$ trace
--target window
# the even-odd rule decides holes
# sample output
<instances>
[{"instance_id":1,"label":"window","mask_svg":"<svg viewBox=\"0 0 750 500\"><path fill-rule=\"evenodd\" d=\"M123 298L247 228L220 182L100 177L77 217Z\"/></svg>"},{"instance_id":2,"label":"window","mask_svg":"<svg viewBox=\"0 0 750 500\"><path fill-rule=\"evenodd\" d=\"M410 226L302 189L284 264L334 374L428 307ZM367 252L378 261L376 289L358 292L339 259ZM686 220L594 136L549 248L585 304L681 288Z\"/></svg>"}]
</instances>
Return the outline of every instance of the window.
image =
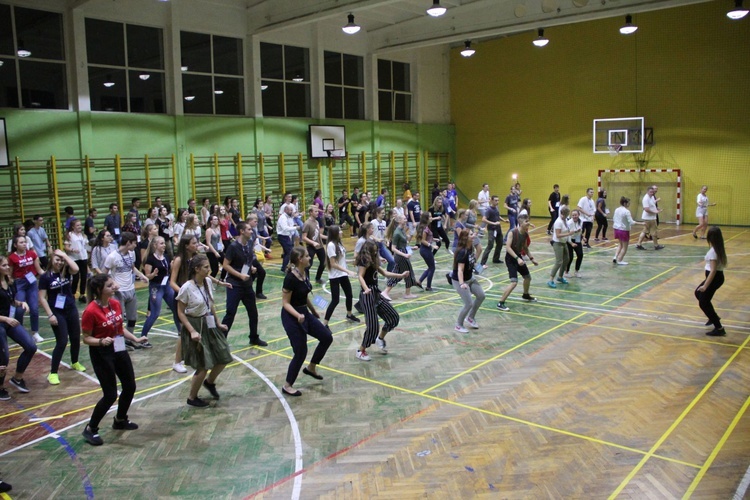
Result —
<instances>
[{"instance_id":1,"label":"window","mask_svg":"<svg viewBox=\"0 0 750 500\"><path fill-rule=\"evenodd\" d=\"M0 107L48 109L68 109L67 85L62 15L57 13L0 4Z\"/></svg>"},{"instance_id":2,"label":"window","mask_svg":"<svg viewBox=\"0 0 750 500\"><path fill-rule=\"evenodd\" d=\"M386 121L411 121L411 109L412 95L410 89L410 64L393 61L378 60L378 98L379 120Z\"/></svg>"},{"instance_id":3,"label":"window","mask_svg":"<svg viewBox=\"0 0 750 500\"><path fill-rule=\"evenodd\" d=\"M305 48L265 43L261 43L261 83L263 116L307 117L311 116L311 96L309 50Z\"/></svg>"},{"instance_id":4,"label":"window","mask_svg":"<svg viewBox=\"0 0 750 500\"><path fill-rule=\"evenodd\" d=\"M364 119L364 72L363 57L326 51L324 55L325 79L325 117L330 118Z\"/></svg>"},{"instance_id":5,"label":"window","mask_svg":"<svg viewBox=\"0 0 750 500\"><path fill-rule=\"evenodd\" d=\"M86 18L85 22L88 69L89 90L92 110L103 111L149 113L166 113L166 103L163 34L161 29Z\"/></svg>"},{"instance_id":6,"label":"window","mask_svg":"<svg viewBox=\"0 0 750 500\"><path fill-rule=\"evenodd\" d=\"M180 35L184 108L185 113L200 114L245 115L242 39L182 31Z\"/></svg>"}]
</instances>

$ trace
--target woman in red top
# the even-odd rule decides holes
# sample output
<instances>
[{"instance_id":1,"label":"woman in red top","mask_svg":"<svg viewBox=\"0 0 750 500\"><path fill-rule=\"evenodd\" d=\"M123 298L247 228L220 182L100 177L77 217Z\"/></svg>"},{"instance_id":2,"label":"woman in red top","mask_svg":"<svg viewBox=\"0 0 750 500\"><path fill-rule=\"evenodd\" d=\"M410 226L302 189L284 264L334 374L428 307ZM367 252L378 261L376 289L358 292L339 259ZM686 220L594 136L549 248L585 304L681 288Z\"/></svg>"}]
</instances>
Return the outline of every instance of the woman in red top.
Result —
<instances>
[{"instance_id":1,"label":"woman in red top","mask_svg":"<svg viewBox=\"0 0 750 500\"><path fill-rule=\"evenodd\" d=\"M7 256L11 267L11 275L15 280L16 290L16 299L21 302L27 302L29 309L31 335L37 343L45 340L38 334L39 328L39 317L38 286L37 277L43 273L37 254L32 250L27 250L27 242L25 236L15 236L12 241L12 252Z\"/></svg>"},{"instance_id":2,"label":"woman in red top","mask_svg":"<svg viewBox=\"0 0 750 500\"><path fill-rule=\"evenodd\" d=\"M103 441L98 433L100 422L117 398L117 378L121 384L118 408L112 427L117 430L134 430L139 427L129 420L127 413L134 395L136 387L133 367L125 345L125 339L142 343L148 341L147 337L138 338L123 327L123 317L120 303L112 298L118 287L109 275L101 274L93 277L88 284L88 304L81 318L81 327L84 343L89 345L90 360L101 386L103 396L96 405L89 422L82 434L87 443L95 446L102 445Z\"/></svg>"}]
</instances>

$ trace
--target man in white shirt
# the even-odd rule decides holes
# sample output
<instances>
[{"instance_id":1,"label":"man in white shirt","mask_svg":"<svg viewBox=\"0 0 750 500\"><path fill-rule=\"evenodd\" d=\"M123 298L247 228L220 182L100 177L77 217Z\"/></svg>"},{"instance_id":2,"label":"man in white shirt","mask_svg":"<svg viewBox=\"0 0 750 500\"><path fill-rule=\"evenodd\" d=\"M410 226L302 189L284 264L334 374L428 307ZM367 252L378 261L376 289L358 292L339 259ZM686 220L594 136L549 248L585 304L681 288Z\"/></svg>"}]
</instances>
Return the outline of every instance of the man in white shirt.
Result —
<instances>
[{"instance_id":1,"label":"man in white shirt","mask_svg":"<svg viewBox=\"0 0 750 500\"><path fill-rule=\"evenodd\" d=\"M484 217L486 209L489 208L490 202L490 198L489 185L485 183L480 191L477 196L478 210L480 217Z\"/></svg>"},{"instance_id":2,"label":"man in white shirt","mask_svg":"<svg viewBox=\"0 0 750 500\"><path fill-rule=\"evenodd\" d=\"M643 208L642 219L644 220L645 226L639 237L636 247L639 250L645 250L645 248L641 245L647 234L651 235L654 245L656 251L665 247L658 244L658 233L657 216L662 210L657 207L655 195L656 190L656 186L649 186L646 196L645 194L642 201Z\"/></svg>"},{"instance_id":3,"label":"man in white shirt","mask_svg":"<svg viewBox=\"0 0 750 500\"><path fill-rule=\"evenodd\" d=\"M286 272L286 270L291 252L293 248L293 238L297 231L297 227L293 219L293 205L287 202L284 206L284 211L279 217L276 228L278 240L283 249L283 260L281 268L282 272Z\"/></svg>"},{"instance_id":4,"label":"man in white shirt","mask_svg":"<svg viewBox=\"0 0 750 500\"><path fill-rule=\"evenodd\" d=\"M591 248L589 241L593 226L593 222L596 211L596 205L593 199L594 189L592 188L588 188L585 196L580 199L577 206L580 214L580 218L582 222L583 244L586 248Z\"/></svg>"}]
</instances>

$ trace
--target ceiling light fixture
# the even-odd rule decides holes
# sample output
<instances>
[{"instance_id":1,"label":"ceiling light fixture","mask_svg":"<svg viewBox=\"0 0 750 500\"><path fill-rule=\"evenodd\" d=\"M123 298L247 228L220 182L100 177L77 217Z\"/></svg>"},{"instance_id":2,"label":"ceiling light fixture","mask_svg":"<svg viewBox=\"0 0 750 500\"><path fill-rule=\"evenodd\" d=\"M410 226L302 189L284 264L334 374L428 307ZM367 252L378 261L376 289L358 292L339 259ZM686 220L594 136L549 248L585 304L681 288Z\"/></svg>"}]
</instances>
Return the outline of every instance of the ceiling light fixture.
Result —
<instances>
[{"instance_id":1,"label":"ceiling light fixture","mask_svg":"<svg viewBox=\"0 0 750 500\"><path fill-rule=\"evenodd\" d=\"M110 88L114 86L115 86L115 82L112 81L112 79L111 75L107 75L107 76L103 84L105 87Z\"/></svg>"},{"instance_id":2,"label":"ceiling light fixture","mask_svg":"<svg viewBox=\"0 0 750 500\"><path fill-rule=\"evenodd\" d=\"M32 55L31 51L27 50L24 46L24 42L21 40L19 40L17 55L22 58L24 58L28 57Z\"/></svg>"},{"instance_id":3,"label":"ceiling light fixture","mask_svg":"<svg viewBox=\"0 0 750 500\"><path fill-rule=\"evenodd\" d=\"M463 50L461 50L460 54L464 57L471 57L476 52L475 49L471 48L471 43L470 39L465 41L465 46Z\"/></svg>"},{"instance_id":4,"label":"ceiling light fixture","mask_svg":"<svg viewBox=\"0 0 750 500\"><path fill-rule=\"evenodd\" d=\"M354 22L354 15L350 12L348 15L348 23L341 28L343 32L350 35L355 34L360 31L361 27Z\"/></svg>"},{"instance_id":5,"label":"ceiling light fixture","mask_svg":"<svg viewBox=\"0 0 750 500\"><path fill-rule=\"evenodd\" d=\"M215 95L221 95L225 92L222 90L217 89L215 90L214 91Z\"/></svg>"},{"instance_id":6,"label":"ceiling light fixture","mask_svg":"<svg viewBox=\"0 0 750 500\"><path fill-rule=\"evenodd\" d=\"M4 61L0 60L0 67L2 67L4 63Z\"/></svg>"},{"instance_id":7,"label":"ceiling light fixture","mask_svg":"<svg viewBox=\"0 0 750 500\"><path fill-rule=\"evenodd\" d=\"M184 100L189 102L194 100L195 98L195 96L193 95L186 95L184 98Z\"/></svg>"},{"instance_id":8,"label":"ceiling light fixture","mask_svg":"<svg viewBox=\"0 0 750 500\"><path fill-rule=\"evenodd\" d=\"M145 74L140 74L139 77L141 80L145 81L149 79L151 75L149 74L143 73Z\"/></svg>"},{"instance_id":9,"label":"ceiling light fixture","mask_svg":"<svg viewBox=\"0 0 750 500\"><path fill-rule=\"evenodd\" d=\"M433 17L437 17L441 16L445 14L447 10L446 8L441 6L438 0L434 0L432 6L426 10L427 14Z\"/></svg>"},{"instance_id":10,"label":"ceiling light fixture","mask_svg":"<svg viewBox=\"0 0 750 500\"><path fill-rule=\"evenodd\" d=\"M638 27L632 23L632 17L629 13L626 17L626 24L622 26L619 30L621 34L626 35L632 34L638 30Z\"/></svg>"},{"instance_id":11,"label":"ceiling light fixture","mask_svg":"<svg viewBox=\"0 0 750 500\"><path fill-rule=\"evenodd\" d=\"M743 4L742 0L735 0L735 7L726 14L730 19L736 20L744 18L748 13L748 9L743 8Z\"/></svg>"},{"instance_id":12,"label":"ceiling light fixture","mask_svg":"<svg viewBox=\"0 0 750 500\"><path fill-rule=\"evenodd\" d=\"M261 90L264 91L264 90L268 89L268 85L266 84L262 84L261 86Z\"/></svg>"},{"instance_id":13,"label":"ceiling light fixture","mask_svg":"<svg viewBox=\"0 0 750 500\"><path fill-rule=\"evenodd\" d=\"M297 74L291 79L295 82L303 82L304 80L304 78L298 74Z\"/></svg>"},{"instance_id":14,"label":"ceiling light fixture","mask_svg":"<svg viewBox=\"0 0 750 500\"><path fill-rule=\"evenodd\" d=\"M544 29L539 27L538 32L538 37L531 42L536 46L538 47L542 47L546 46L549 42L549 38L548 40L544 35Z\"/></svg>"}]
</instances>

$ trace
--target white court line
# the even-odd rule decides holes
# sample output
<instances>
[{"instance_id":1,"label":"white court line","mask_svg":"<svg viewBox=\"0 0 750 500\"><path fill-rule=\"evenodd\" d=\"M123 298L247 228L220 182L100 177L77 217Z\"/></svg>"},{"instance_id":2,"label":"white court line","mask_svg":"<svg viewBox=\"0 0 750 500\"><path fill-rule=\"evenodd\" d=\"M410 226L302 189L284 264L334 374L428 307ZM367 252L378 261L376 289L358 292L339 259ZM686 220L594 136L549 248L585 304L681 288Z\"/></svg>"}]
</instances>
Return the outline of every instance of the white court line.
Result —
<instances>
[{"instance_id":1,"label":"white court line","mask_svg":"<svg viewBox=\"0 0 750 500\"><path fill-rule=\"evenodd\" d=\"M739 485L733 497L733 500L742 500L745 496L746 491L750 485L750 468L749 466Z\"/></svg>"},{"instance_id":2,"label":"white court line","mask_svg":"<svg viewBox=\"0 0 750 500\"><path fill-rule=\"evenodd\" d=\"M260 371L239 357L233 354L232 356L235 360L251 370L260 378L264 381L277 397L285 411L291 427L295 448L295 474L292 496L292 500L299 500L301 493L302 474L298 474L303 468L303 459L302 442L298 424L291 408L279 389Z\"/></svg>"}]
</instances>

